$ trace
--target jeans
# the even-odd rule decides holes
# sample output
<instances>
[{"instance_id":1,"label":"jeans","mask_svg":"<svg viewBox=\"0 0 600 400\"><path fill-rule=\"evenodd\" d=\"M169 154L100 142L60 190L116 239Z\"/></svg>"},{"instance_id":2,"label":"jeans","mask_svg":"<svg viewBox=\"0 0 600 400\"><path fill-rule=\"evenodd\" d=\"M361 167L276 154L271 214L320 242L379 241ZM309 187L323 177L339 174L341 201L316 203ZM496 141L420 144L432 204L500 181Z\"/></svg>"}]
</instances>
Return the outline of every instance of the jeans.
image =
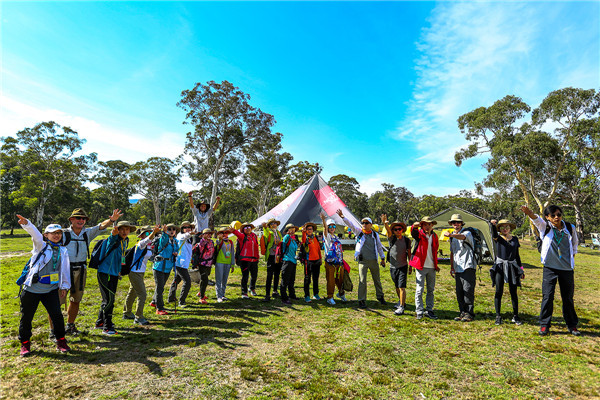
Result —
<instances>
[{"instance_id":1,"label":"jeans","mask_svg":"<svg viewBox=\"0 0 600 400\"><path fill-rule=\"evenodd\" d=\"M560 289L563 306L562 307L563 317L569 330L578 326L578 318L574 306L574 271L560 270L547 267L543 267L543 273L542 292L543 296L541 305L540 320L540 326L545 326L550 327L553 310L553 306L556 283L558 282Z\"/></svg>"},{"instance_id":2,"label":"jeans","mask_svg":"<svg viewBox=\"0 0 600 400\"><path fill-rule=\"evenodd\" d=\"M176 292L179 282L183 281L183 283L180 295L179 302L184 305L191 286L191 279L187 268L176 267L176 271L174 279L170 287L168 298L169 302L176 302Z\"/></svg>"},{"instance_id":3,"label":"jeans","mask_svg":"<svg viewBox=\"0 0 600 400\"><path fill-rule=\"evenodd\" d=\"M21 317L19 325L19 341L24 342L29 341L32 335L32 322L39 304L41 301L52 321L55 335L59 339L65 337L65 329L64 318L62 314L59 298L59 290L55 289L50 292L42 294L32 293L25 290L20 294L20 305Z\"/></svg>"},{"instance_id":4,"label":"jeans","mask_svg":"<svg viewBox=\"0 0 600 400\"><path fill-rule=\"evenodd\" d=\"M215 266L215 286L217 298L225 298L226 289L229 273L230 273L231 265L229 264L216 263Z\"/></svg>"},{"instance_id":5,"label":"jeans","mask_svg":"<svg viewBox=\"0 0 600 400\"><path fill-rule=\"evenodd\" d=\"M416 314L419 315L424 313L425 309L423 303L423 293L425 285L427 285L426 300L426 310L433 312L434 304L434 294L436 278L436 272L434 268L424 268L421 270L415 269L416 281L415 304Z\"/></svg>"}]
</instances>

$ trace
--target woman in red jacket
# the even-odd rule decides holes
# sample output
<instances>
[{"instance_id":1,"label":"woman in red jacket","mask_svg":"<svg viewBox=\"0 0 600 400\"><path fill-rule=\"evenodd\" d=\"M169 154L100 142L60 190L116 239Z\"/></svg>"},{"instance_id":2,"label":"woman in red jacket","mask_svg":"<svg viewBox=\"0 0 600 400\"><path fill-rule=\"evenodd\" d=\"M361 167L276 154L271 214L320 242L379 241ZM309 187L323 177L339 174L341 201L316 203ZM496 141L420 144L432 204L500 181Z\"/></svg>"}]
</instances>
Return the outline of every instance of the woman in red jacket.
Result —
<instances>
[{"instance_id":1,"label":"woman in red jacket","mask_svg":"<svg viewBox=\"0 0 600 400\"><path fill-rule=\"evenodd\" d=\"M255 289L258 271L259 248L257 235L253 231L255 226L250 223L241 224L240 231L234 229L233 232L237 238L240 248L239 258L235 262L240 266L242 273L241 287L242 289L242 299L248 299L248 281L249 275L251 275L250 286L250 295L255 296L257 295Z\"/></svg>"},{"instance_id":2,"label":"woman in red jacket","mask_svg":"<svg viewBox=\"0 0 600 400\"><path fill-rule=\"evenodd\" d=\"M433 231L433 227L438 223L427 216L422 218L420 222L413 224L411 231L411 235L417 242L417 246L409 265L415 269L416 277L416 288L415 299L416 319L422 319L424 315L431 319L438 319L433 311L434 303L434 291L435 287L436 273L439 269L437 262L437 255L439 244L437 235ZM425 284L427 285L426 302L426 311L424 306L422 297Z\"/></svg>"}]
</instances>

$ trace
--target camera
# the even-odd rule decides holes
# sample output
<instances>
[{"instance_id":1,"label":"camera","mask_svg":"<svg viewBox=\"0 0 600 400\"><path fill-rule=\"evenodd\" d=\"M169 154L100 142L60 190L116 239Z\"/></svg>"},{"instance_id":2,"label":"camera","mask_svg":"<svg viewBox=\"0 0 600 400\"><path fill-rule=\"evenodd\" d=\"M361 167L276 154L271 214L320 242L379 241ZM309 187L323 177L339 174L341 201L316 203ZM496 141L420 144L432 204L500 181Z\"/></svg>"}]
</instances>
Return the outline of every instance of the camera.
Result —
<instances>
[{"instance_id":1,"label":"camera","mask_svg":"<svg viewBox=\"0 0 600 400\"><path fill-rule=\"evenodd\" d=\"M32 284L34 284L39 282L39 273L36 272L32 277Z\"/></svg>"}]
</instances>

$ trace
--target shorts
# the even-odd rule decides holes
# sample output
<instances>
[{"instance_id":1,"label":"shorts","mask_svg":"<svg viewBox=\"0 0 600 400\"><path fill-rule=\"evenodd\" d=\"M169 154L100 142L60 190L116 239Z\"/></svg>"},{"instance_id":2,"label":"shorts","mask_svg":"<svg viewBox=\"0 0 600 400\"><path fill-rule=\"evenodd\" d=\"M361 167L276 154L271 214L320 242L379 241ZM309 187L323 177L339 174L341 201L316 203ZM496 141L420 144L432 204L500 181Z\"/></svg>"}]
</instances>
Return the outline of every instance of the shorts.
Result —
<instances>
[{"instance_id":1,"label":"shorts","mask_svg":"<svg viewBox=\"0 0 600 400\"><path fill-rule=\"evenodd\" d=\"M396 288L406 288L408 265L401 267L390 267L390 271L391 277L396 286Z\"/></svg>"},{"instance_id":2,"label":"shorts","mask_svg":"<svg viewBox=\"0 0 600 400\"><path fill-rule=\"evenodd\" d=\"M83 295L84 290L86 283L86 268L82 266L78 268L71 268L71 284L69 301L77 303L81 302ZM60 305L65 304L67 296L60 298Z\"/></svg>"}]
</instances>

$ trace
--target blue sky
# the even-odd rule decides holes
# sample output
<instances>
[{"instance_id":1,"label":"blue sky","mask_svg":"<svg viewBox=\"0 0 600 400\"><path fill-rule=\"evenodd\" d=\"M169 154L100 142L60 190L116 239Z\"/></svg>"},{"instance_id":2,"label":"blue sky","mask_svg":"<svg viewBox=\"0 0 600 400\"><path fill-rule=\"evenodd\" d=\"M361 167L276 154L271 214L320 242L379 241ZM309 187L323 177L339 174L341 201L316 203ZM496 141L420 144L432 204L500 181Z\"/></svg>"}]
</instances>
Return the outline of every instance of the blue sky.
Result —
<instances>
[{"instance_id":1,"label":"blue sky","mask_svg":"<svg viewBox=\"0 0 600 400\"><path fill-rule=\"evenodd\" d=\"M536 106L550 91L565 87L599 88L600 80L600 2L308 2L220 2L1 2L2 79L0 136L7 136L41 121L52 120L77 130L87 141L84 151L97 151L100 160L121 159L132 163L155 155L174 157L182 152L188 127L182 124L185 112L175 106L182 90L192 88L196 82L228 80L252 97L251 104L276 117L274 130L284 134L283 147L298 161L306 160L324 165L323 178L342 173L358 178L362 190L372 194L384 182L406 187L414 193L444 195L471 189L486 176L482 158L467 161L461 168L454 167L453 154L466 142L455 124L458 116L480 106L486 106L511 93ZM194 185L188 181L180 186L186 190Z\"/></svg>"}]
</instances>

